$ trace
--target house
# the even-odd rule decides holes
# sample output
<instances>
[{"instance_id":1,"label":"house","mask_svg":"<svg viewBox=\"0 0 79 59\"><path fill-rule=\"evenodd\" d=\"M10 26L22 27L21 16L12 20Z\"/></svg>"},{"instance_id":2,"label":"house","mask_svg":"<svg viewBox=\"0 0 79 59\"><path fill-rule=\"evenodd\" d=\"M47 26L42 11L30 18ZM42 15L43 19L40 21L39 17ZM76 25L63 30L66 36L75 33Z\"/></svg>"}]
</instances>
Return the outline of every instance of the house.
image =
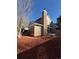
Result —
<instances>
[{"instance_id":1,"label":"house","mask_svg":"<svg viewBox=\"0 0 79 59\"><path fill-rule=\"evenodd\" d=\"M52 28L53 22L52 23L51 19L48 15L46 10L44 9L42 13L42 16L29 26L30 35L35 36L44 36L48 35L48 33L54 31L52 30L53 26ZM51 31L50 30L51 28Z\"/></svg>"}]
</instances>

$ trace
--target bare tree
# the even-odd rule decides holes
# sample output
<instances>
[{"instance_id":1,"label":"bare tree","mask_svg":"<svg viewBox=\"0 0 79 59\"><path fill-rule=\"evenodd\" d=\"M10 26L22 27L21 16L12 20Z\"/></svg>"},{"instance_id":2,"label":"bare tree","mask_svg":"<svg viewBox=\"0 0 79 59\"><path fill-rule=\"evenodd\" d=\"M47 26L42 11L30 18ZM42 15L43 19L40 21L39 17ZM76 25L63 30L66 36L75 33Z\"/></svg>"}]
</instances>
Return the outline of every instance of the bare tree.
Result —
<instances>
[{"instance_id":1,"label":"bare tree","mask_svg":"<svg viewBox=\"0 0 79 59\"><path fill-rule=\"evenodd\" d=\"M27 26L28 26L29 22L28 17L30 15L31 7L32 9L33 0L17 0L17 35L21 34L21 29Z\"/></svg>"}]
</instances>

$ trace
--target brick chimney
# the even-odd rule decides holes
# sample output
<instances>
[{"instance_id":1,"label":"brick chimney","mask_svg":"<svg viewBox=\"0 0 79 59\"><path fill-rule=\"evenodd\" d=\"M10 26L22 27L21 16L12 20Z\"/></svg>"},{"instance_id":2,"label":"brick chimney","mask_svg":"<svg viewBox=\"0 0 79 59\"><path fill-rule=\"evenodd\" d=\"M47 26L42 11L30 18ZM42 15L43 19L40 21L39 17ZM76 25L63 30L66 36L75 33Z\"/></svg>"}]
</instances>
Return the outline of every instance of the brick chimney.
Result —
<instances>
[{"instance_id":1,"label":"brick chimney","mask_svg":"<svg viewBox=\"0 0 79 59\"><path fill-rule=\"evenodd\" d=\"M44 9L42 13L42 18L43 30L43 35L45 35L46 37L47 33L47 11Z\"/></svg>"}]
</instances>

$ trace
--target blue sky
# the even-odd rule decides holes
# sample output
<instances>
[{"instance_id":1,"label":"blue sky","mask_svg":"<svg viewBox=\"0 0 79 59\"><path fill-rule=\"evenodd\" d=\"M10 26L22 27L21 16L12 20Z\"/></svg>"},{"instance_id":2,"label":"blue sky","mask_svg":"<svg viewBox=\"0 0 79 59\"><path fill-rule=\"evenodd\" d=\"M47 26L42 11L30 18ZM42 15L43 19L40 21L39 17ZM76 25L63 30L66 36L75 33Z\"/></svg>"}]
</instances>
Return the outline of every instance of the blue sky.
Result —
<instances>
[{"instance_id":1,"label":"blue sky","mask_svg":"<svg viewBox=\"0 0 79 59\"><path fill-rule=\"evenodd\" d=\"M61 14L61 0L32 0L34 1L33 5L32 12L29 18L34 21L35 20L39 18L42 14L42 11L45 7L47 11L49 16L50 16L53 22L56 22L57 16L58 18Z\"/></svg>"}]
</instances>

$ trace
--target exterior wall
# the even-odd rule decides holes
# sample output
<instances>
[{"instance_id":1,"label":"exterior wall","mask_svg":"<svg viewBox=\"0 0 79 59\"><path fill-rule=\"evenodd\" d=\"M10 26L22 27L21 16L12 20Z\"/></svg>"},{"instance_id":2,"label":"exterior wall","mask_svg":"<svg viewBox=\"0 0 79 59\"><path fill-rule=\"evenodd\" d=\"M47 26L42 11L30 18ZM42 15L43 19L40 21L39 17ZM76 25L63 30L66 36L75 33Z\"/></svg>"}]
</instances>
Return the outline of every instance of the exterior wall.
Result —
<instances>
[{"instance_id":1,"label":"exterior wall","mask_svg":"<svg viewBox=\"0 0 79 59\"><path fill-rule=\"evenodd\" d=\"M30 35L33 36L34 36L34 26L30 27L29 32L30 30Z\"/></svg>"},{"instance_id":2,"label":"exterior wall","mask_svg":"<svg viewBox=\"0 0 79 59\"><path fill-rule=\"evenodd\" d=\"M30 31L30 35L33 36L41 36L42 34L42 26L41 26L33 25L35 26L31 26L29 30Z\"/></svg>"},{"instance_id":3,"label":"exterior wall","mask_svg":"<svg viewBox=\"0 0 79 59\"><path fill-rule=\"evenodd\" d=\"M50 25L51 24L51 20L49 16L47 14L47 25Z\"/></svg>"},{"instance_id":4,"label":"exterior wall","mask_svg":"<svg viewBox=\"0 0 79 59\"><path fill-rule=\"evenodd\" d=\"M34 36L41 36L41 26L34 26Z\"/></svg>"}]
</instances>

